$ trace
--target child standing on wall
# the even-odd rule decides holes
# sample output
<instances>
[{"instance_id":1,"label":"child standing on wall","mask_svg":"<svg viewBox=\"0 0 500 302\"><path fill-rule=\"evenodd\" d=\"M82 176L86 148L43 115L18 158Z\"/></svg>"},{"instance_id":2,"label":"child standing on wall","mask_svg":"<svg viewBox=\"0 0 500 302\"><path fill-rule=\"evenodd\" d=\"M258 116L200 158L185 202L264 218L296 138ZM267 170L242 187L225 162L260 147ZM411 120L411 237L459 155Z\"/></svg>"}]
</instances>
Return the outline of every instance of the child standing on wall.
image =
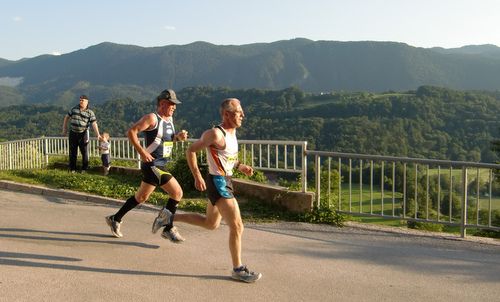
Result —
<instances>
[{"instance_id":1,"label":"child standing on wall","mask_svg":"<svg viewBox=\"0 0 500 302\"><path fill-rule=\"evenodd\" d=\"M110 157L110 146L109 137L110 139L109 133L105 132L103 132L100 138L99 147L102 163L104 176L109 174L111 160Z\"/></svg>"}]
</instances>

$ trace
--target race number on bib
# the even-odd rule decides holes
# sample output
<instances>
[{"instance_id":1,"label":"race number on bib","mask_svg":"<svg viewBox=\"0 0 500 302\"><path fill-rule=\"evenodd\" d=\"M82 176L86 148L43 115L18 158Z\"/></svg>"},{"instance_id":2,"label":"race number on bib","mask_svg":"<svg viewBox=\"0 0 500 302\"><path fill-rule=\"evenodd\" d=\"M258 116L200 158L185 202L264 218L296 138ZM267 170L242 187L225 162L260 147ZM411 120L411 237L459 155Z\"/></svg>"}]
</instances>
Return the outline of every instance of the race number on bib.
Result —
<instances>
[{"instance_id":1,"label":"race number on bib","mask_svg":"<svg viewBox=\"0 0 500 302\"><path fill-rule=\"evenodd\" d=\"M172 154L173 144L173 142L171 141L165 141L167 142L163 142L163 158L170 158Z\"/></svg>"}]
</instances>

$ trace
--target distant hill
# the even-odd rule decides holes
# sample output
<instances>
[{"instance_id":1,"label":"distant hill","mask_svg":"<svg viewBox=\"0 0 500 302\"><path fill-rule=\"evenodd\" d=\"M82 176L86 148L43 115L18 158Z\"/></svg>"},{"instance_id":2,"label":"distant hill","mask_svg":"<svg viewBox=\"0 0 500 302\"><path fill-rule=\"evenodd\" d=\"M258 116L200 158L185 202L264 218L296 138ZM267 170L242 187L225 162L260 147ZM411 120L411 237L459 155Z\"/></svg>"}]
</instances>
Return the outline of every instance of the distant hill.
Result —
<instances>
[{"instance_id":1,"label":"distant hill","mask_svg":"<svg viewBox=\"0 0 500 302\"><path fill-rule=\"evenodd\" d=\"M16 88L18 95L12 97L27 103L44 103L67 104L74 101L78 94L86 93L99 103L119 97L131 97L136 100L151 99L161 88L170 87L180 90L185 87L203 86L224 87L235 89L282 89L294 86L308 92L355 91L378 92L411 90L423 85L431 85L461 90L486 90L495 91L500 89L500 48L493 45L468 46L454 49L432 48L428 49L413 47L403 43L366 41L358 42L314 41L303 39L296 39L269 43L260 43L237 46L231 45L215 45L203 42L197 42L186 45L173 45L149 48L109 43L103 43L60 56L47 55L16 61L0 60L0 85L11 86L23 80ZM15 101L1 98L0 107Z\"/></svg>"},{"instance_id":2,"label":"distant hill","mask_svg":"<svg viewBox=\"0 0 500 302\"><path fill-rule=\"evenodd\" d=\"M15 61L12 61L0 58L0 67L8 65L13 63Z\"/></svg>"},{"instance_id":3,"label":"distant hill","mask_svg":"<svg viewBox=\"0 0 500 302\"><path fill-rule=\"evenodd\" d=\"M499 59L498 58L500 55L500 48L494 45L490 44L484 45L469 45L458 48L452 48L448 49L436 47L431 49L444 54L458 54L479 55L488 56Z\"/></svg>"}]
</instances>

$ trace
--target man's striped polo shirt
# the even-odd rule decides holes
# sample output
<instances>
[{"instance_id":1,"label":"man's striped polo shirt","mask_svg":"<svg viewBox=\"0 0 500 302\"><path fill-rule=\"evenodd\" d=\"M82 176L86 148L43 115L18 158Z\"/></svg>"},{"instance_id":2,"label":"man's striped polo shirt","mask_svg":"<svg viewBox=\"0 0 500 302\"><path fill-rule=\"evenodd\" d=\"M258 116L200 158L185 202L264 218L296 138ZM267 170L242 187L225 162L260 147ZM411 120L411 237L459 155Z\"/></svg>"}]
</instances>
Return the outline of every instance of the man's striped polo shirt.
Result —
<instances>
[{"instance_id":1,"label":"man's striped polo shirt","mask_svg":"<svg viewBox=\"0 0 500 302\"><path fill-rule=\"evenodd\" d=\"M83 132L87 129L90 124L96 121L96 117L93 111L89 109L85 110L81 110L79 105L78 105L74 107L68 112L68 114L71 118L70 123L70 127L71 131L78 133L82 133Z\"/></svg>"}]
</instances>

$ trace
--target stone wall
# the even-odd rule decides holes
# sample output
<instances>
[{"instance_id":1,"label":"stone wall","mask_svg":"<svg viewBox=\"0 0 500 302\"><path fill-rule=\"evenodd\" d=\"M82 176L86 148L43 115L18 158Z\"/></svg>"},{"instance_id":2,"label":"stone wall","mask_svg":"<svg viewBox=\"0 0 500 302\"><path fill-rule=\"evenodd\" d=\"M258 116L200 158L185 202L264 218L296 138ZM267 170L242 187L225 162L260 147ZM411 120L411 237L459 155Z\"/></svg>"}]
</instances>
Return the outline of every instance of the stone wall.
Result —
<instances>
[{"instance_id":1,"label":"stone wall","mask_svg":"<svg viewBox=\"0 0 500 302\"><path fill-rule=\"evenodd\" d=\"M236 194L259 199L261 201L279 205L284 207L293 212L304 212L309 211L313 208L314 194L312 193L305 193L294 191L290 191L283 187L264 184L242 179L233 179L234 189Z\"/></svg>"}]
</instances>

